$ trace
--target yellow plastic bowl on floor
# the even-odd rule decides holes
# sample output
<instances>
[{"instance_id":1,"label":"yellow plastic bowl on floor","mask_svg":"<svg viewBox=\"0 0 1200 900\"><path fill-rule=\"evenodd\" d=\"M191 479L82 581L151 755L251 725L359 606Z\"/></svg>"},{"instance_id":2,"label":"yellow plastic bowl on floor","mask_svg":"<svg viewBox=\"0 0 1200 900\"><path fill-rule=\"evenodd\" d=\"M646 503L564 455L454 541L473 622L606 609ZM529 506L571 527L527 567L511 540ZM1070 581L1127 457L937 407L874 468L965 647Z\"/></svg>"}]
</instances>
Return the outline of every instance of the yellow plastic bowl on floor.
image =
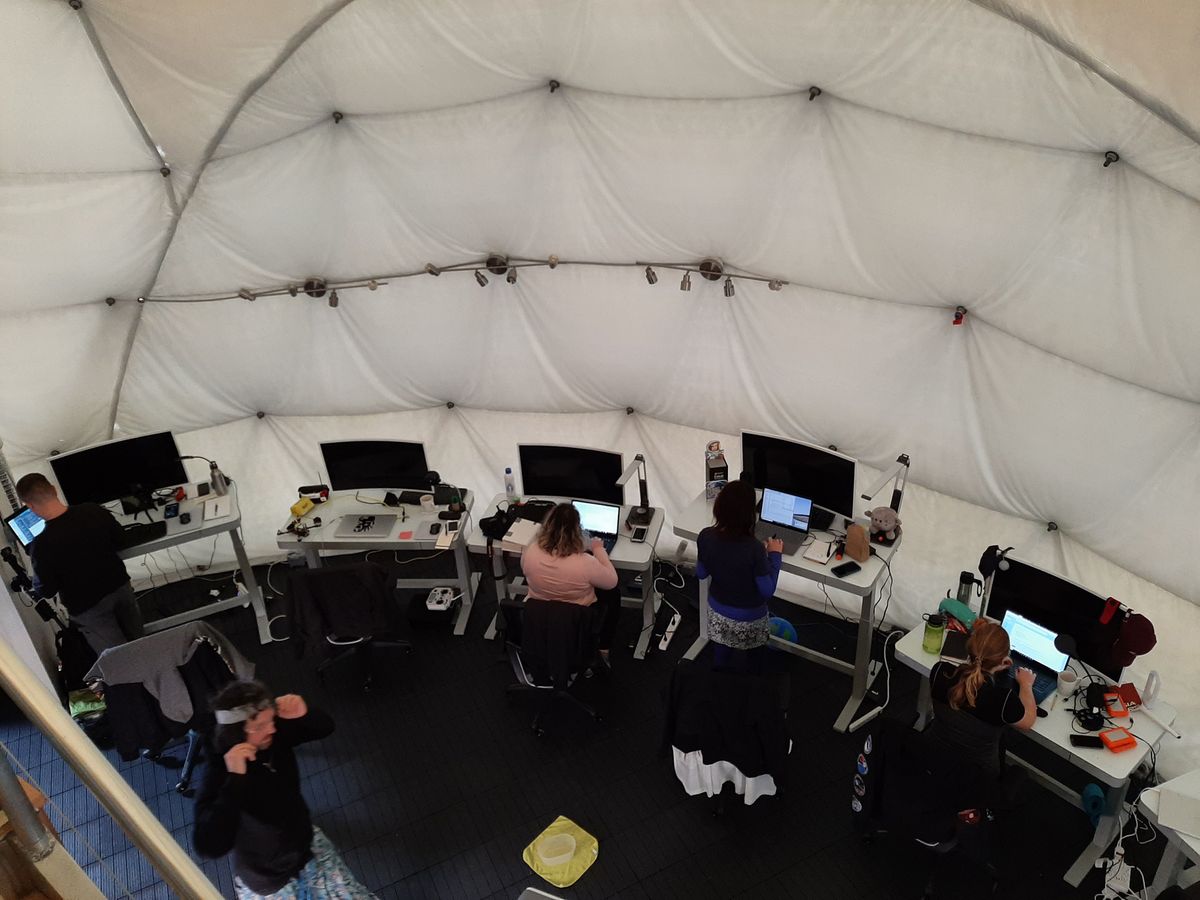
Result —
<instances>
[{"instance_id":1,"label":"yellow plastic bowl on floor","mask_svg":"<svg viewBox=\"0 0 1200 900\"><path fill-rule=\"evenodd\" d=\"M524 849L523 859L532 870L549 883L557 887L567 887L575 883L598 858L598 840L568 818L560 816Z\"/></svg>"}]
</instances>

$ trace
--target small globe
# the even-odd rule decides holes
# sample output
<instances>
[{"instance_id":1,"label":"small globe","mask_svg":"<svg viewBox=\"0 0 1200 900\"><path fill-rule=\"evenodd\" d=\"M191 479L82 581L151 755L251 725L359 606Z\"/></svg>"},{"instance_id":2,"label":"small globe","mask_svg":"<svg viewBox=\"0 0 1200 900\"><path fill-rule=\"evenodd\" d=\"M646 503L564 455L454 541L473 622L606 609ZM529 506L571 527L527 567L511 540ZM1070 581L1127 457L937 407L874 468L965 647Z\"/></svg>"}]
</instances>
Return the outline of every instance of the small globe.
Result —
<instances>
[{"instance_id":1,"label":"small globe","mask_svg":"<svg viewBox=\"0 0 1200 900\"><path fill-rule=\"evenodd\" d=\"M797 642L797 633L795 627L788 621L780 617L772 616L769 621L769 630L771 635L793 643Z\"/></svg>"}]
</instances>

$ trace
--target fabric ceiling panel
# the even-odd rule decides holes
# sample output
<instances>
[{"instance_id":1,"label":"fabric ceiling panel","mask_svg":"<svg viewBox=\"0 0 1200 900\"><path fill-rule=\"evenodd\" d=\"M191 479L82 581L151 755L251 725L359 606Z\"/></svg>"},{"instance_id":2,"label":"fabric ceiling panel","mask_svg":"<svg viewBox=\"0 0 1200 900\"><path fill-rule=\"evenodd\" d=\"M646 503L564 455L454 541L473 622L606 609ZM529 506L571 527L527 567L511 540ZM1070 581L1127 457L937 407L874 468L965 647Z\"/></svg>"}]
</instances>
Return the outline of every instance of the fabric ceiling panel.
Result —
<instances>
[{"instance_id":1,"label":"fabric ceiling panel","mask_svg":"<svg viewBox=\"0 0 1200 900\"><path fill-rule=\"evenodd\" d=\"M0 334L4 334L5 370L12 379L19 375L21 380L8 382L0 409L0 433L6 458L15 467L42 460L54 451L65 451L108 439L114 390L137 310L131 303L110 308L100 303L41 312L0 314Z\"/></svg>"},{"instance_id":2,"label":"fabric ceiling panel","mask_svg":"<svg viewBox=\"0 0 1200 900\"><path fill-rule=\"evenodd\" d=\"M165 241L170 212L159 173L145 173L64 176L0 175L0 282L5 286L0 295L0 313L98 302L109 296L129 299L145 290Z\"/></svg>"},{"instance_id":3,"label":"fabric ceiling panel","mask_svg":"<svg viewBox=\"0 0 1200 900\"><path fill-rule=\"evenodd\" d=\"M0 120L5 123L0 135L0 174L124 172L139 169L157 171L160 165L135 126L94 50L77 14L65 3L48 3L41 0L6 0L0 39L8 77L0 81Z\"/></svg>"}]
</instances>

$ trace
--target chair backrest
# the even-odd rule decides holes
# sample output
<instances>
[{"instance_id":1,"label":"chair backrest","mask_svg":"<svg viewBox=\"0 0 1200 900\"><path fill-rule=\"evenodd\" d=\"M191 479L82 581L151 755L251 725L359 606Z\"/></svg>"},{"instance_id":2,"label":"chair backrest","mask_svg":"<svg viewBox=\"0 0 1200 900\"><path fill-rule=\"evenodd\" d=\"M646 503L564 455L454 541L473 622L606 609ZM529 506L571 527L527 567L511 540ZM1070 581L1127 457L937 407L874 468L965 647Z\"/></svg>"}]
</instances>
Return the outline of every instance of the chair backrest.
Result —
<instances>
[{"instance_id":1,"label":"chair backrest","mask_svg":"<svg viewBox=\"0 0 1200 900\"><path fill-rule=\"evenodd\" d=\"M595 650L595 638L593 634L593 607L579 604L530 598L525 602L520 619L520 657L525 668L538 683L545 683L547 679L559 690L565 690L573 675L587 667Z\"/></svg>"},{"instance_id":2,"label":"chair backrest","mask_svg":"<svg viewBox=\"0 0 1200 900\"><path fill-rule=\"evenodd\" d=\"M953 708L944 702L933 701L934 718L931 727L932 734L945 743L958 749L964 758L994 775L998 775L1002 767L1003 756L1002 743L1003 727L987 723L968 710Z\"/></svg>"},{"instance_id":3,"label":"chair backrest","mask_svg":"<svg viewBox=\"0 0 1200 900\"><path fill-rule=\"evenodd\" d=\"M382 569L369 563L357 563L352 565L323 567L315 569L299 568L291 570L288 581L288 591L292 604L292 628L295 636L297 629L306 632L314 623L321 637L328 635L358 638L367 637L387 629L391 599L387 590L387 575Z\"/></svg>"}]
</instances>

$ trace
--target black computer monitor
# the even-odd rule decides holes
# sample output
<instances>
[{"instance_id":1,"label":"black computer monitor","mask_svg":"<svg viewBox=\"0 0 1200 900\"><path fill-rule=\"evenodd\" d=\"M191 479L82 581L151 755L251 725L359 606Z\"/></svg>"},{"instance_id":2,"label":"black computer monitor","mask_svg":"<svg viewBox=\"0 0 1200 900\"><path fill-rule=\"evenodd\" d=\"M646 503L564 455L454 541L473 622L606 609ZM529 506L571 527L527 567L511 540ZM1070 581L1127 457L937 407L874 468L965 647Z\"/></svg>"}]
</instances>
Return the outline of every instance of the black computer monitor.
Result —
<instances>
[{"instance_id":1,"label":"black computer monitor","mask_svg":"<svg viewBox=\"0 0 1200 900\"><path fill-rule=\"evenodd\" d=\"M1099 621L1108 599L1063 578L1008 556L1008 570L997 569L993 576L987 607L987 617L1000 622L1009 609L1059 634L1067 634L1074 638L1076 645L1075 657L1114 680L1120 680L1122 667L1112 661L1112 650L1124 620L1124 615L1119 610L1105 625Z\"/></svg>"},{"instance_id":2,"label":"black computer monitor","mask_svg":"<svg viewBox=\"0 0 1200 900\"><path fill-rule=\"evenodd\" d=\"M429 471L423 444L416 442L372 440L363 441L349 440L323 443L320 446L331 489L335 491L365 489L422 489L430 486L426 476Z\"/></svg>"},{"instance_id":3,"label":"black computer monitor","mask_svg":"<svg viewBox=\"0 0 1200 900\"><path fill-rule=\"evenodd\" d=\"M49 461L66 503L105 503L122 497L143 496L150 491L185 484L188 479L173 436L171 432L162 432L108 442L51 457Z\"/></svg>"},{"instance_id":4,"label":"black computer monitor","mask_svg":"<svg viewBox=\"0 0 1200 900\"><path fill-rule=\"evenodd\" d=\"M583 499L616 504L624 504L624 488L615 484L623 472L622 454L590 449L545 445L518 445L523 494L530 496L546 496Z\"/></svg>"},{"instance_id":5,"label":"black computer monitor","mask_svg":"<svg viewBox=\"0 0 1200 900\"><path fill-rule=\"evenodd\" d=\"M854 512L855 474L855 459L809 443L742 431L742 470L756 489L770 488L812 500L814 505L846 517L852 517Z\"/></svg>"}]
</instances>

